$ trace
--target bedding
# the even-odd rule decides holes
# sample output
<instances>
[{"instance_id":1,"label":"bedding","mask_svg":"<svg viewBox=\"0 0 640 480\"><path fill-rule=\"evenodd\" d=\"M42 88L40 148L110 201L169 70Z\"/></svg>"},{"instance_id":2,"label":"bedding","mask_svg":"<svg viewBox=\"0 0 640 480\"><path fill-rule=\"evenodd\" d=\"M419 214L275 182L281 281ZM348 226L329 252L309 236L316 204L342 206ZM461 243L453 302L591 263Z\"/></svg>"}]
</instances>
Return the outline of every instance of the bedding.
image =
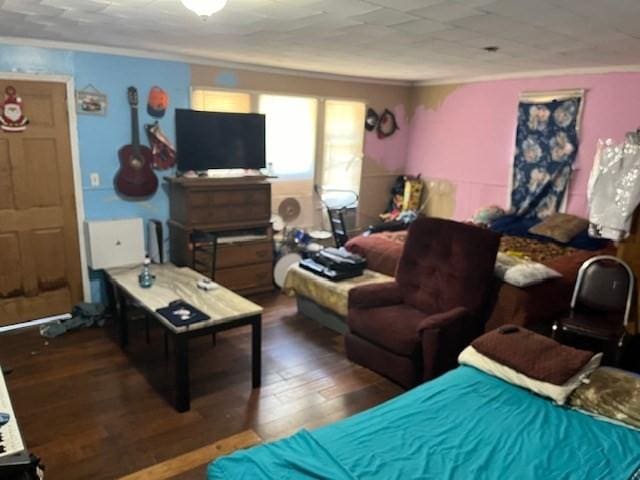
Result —
<instances>
[{"instance_id":1,"label":"bedding","mask_svg":"<svg viewBox=\"0 0 640 480\"><path fill-rule=\"evenodd\" d=\"M508 284L518 287L527 287L545 282L550 279L563 277L560 273L540 263L530 261L511 255L505 253L499 252L496 259L496 263L494 271L496 277Z\"/></svg>"},{"instance_id":2,"label":"bedding","mask_svg":"<svg viewBox=\"0 0 640 480\"><path fill-rule=\"evenodd\" d=\"M528 232L534 234L549 238L560 243L564 244L568 243L579 234L587 230L590 221L574 215L562 213L555 213L542 221L529 228Z\"/></svg>"},{"instance_id":3,"label":"bedding","mask_svg":"<svg viewBox=\"0 0 640 480\"><path fill-rule=\"evenodd\" d=\"M563 385L570 379L584 372L585 367L591 362L594 356L601 358L602 354L594 355L592 351L583 350L564 345L548 337L511 325L507 325L496 330L484 334L471 342L471 346L480 353L492 359L534 379L558 385ZM588 375L599 365L587 371Z\"/></svg>"},{"instance_id":4,"label":"bedding","mask_svg":"<svg viewBox=\"0 0 640 480\"><path fill-rule=\"evenodd\" d=\"M393 281L393 278L377 272L365 269L363 275L338 282L334 282L314 274L295 265L290 268L287 272L282 290L288 296L300 295L346 318L348 311L348 294L351 289L359 286L377 283L385 283Z\"/></svg>"},{"instance_id":5,"label":"bedding","mask_svg":"<svg viewBox=\"0 0 640 480\"><path fill-rule=\"evenodd\" d=\"M529 232L529 230L539 223L539 220L534 218L524 218L513 215L506 215L497 219L491 223L490 228L497 232L507 235L538 240L544 242L549 242L549 238ZM611 243L606 240L593 238L589 236L587 230L583 230L570 240L566 245L581 250L597 250L605 248Z\"/></svg>"},{"instance_id":6,"label":"bedding","mask_svg":"<svg viewBox=\"0 0 640 480\"><path fill-rule=\"evenodd\" d=\"M288 438L220 458L208 466L208 480L265 479L303 479L307 478L333 480L374 479L394 480L423 479L499 479L503 478L534 479L613 479L628 480L640 478L640 432L620 425L604 422L574 410L557 406L548 400L470 367L462 366L377 407L334 424L312 431L304 430Z\"/></svg>"},{"instance_id":7,"label":"bedding","mask_svg":"<svg viewBox=\"0 0 640 480\"><path fill-rule=\"evenodd\" d=\"M515 369L494 360L480 353L473 346L468 346L460 355L458 360L460 364L472 366L486 373L515 385L525 388L537 394L550 399L559 405L564 405L568 398L582 382L585 376L592 371L599 365L601 358L601 354L594 356L590 362L585 368L585 372L577 374L571 378L564 384L558 385L532 378Z\"/></svg>"},{"instance_id":8,"label":"bedding","mask_svg":"<svg viewBox=\"0 0 640 480\"><path fill-rule=\"evenodd\" d=\"M640 375L609 367L602 367L593 372L589 378L589 382L578 387L572 394L569 400L571 406L591 414L600 416L629 425L640 430Z\"/></svg>"},{"instance_id":9,"label":"bedding","mask_svg":"<svg viewBox=\"0 0 640 480\"><path fill-rule=\"evenodd\" d=\"M568 310L572 292L580 265L586 260L596 255L615 252L610 246L601 250L582 250L569 246L534 238L527 238L503 234L499 250L503 252L516 253L525 258L539 262L561 274L563 276L523 288L497 281L495 301L490 310L485 326L486 332L508 323L515 323L526 327L541 326L548 328L553 320ZM394 276L397 263L401 255L407 232L385 232L383 233L355 237L348 242L346 248L367 258L368 268L390 276ZM606 246L610 244L596 239L598 246Z\"/></svg>"}]
</instances>

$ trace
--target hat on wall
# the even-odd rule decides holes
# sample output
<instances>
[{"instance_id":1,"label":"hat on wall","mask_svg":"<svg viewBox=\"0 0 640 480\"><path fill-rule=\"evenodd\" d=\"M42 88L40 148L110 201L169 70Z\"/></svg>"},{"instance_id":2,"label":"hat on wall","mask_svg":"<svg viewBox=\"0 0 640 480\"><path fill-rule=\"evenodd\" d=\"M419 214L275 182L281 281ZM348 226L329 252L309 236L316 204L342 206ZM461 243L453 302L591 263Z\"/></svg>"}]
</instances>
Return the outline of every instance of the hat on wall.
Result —
<instances>
[{"instance_id":1,"label":"hat on wall","mask_svg":"<svg viewBox=\"0 0 640 480\"><path fill-rule=\"evenodd\" d=\"M168 107L169 101L169 97L167 93L161 88L157 86L154 86L150 89L148 99L147 110L148 114L153 117L160 118L164 116L165 112Z\"/></svg>"},{"instance_id":2,"label":"hat on wall","mask_svg":"<svg viewBox=\"0 0 640 480\"><path fill-rule=\"evenodd\" d=\"M365 127L367 131L373 131L376 127L378 123L379 119L379 115L370 107L369 107L366 114L365 121Z\"/></svg>"}]
</instances>

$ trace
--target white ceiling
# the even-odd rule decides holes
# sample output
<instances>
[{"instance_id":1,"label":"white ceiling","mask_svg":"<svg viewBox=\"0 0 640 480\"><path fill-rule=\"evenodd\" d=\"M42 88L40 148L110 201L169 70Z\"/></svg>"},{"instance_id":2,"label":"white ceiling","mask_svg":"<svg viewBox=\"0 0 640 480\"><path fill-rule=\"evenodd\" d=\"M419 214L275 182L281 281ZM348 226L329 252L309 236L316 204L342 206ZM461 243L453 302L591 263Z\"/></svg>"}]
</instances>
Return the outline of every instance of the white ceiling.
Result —
<instances>
[{"instance_id":1,"label":"white ceiling","mask_svg":"<svg viewBox=\"0 0 640 480\"><path fill-rule=\"evenodd\" d=\"M266 66L372 78L419 81L509 74L523 72L640 65L640 0L229 0L225 9L204 21L185 9L179 0L0 0L0 37L21 37L115 47L131 48ZM481 47L499 45L499 52L489 54Z\"/></svg>"}]
</instances>

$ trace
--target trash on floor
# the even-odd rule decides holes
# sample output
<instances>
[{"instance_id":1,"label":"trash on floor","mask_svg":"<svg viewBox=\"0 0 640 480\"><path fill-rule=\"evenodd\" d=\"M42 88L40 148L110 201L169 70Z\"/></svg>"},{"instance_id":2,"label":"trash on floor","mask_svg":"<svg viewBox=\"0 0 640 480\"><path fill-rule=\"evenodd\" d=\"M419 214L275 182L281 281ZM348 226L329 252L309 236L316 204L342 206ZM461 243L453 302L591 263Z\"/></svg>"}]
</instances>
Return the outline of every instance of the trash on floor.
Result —
<instances>
[{"instance_id":1,"label":"trash on floor","mask_svg":"<svg viewBox=\"0 0 640 480\"><path fill-rule=\"evenodd\" d=\"M106 305L95 303L80 303L74 307L71 319L53 322L40 326L40 333L43 337L52 338L59 336L68 331L82 328L86 328L94 326L102 327L105 323L105 319L104 315L106 310Z\"/></svg>"}]
</instances>

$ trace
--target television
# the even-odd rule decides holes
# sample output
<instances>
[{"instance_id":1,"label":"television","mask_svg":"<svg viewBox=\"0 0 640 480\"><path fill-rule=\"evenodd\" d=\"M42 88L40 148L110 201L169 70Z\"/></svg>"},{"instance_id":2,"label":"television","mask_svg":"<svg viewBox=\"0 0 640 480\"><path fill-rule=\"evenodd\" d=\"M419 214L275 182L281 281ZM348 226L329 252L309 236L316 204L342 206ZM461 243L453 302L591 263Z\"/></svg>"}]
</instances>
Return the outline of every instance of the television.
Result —
<instances>
[{"instance_id":1,"label":"television","mask_svg":"<svg viewBox=\"0 0 640 480\"><path fill-rule=\"evenodd\" d=\"M177 159L177 169L182 173L190 170L203 171L210 169L256 169L265 168L265 116L260 114L225 113L221 112L207 112L183 109L176 109L175 119L176 127Z\"/></svg>"}]
</instances>

